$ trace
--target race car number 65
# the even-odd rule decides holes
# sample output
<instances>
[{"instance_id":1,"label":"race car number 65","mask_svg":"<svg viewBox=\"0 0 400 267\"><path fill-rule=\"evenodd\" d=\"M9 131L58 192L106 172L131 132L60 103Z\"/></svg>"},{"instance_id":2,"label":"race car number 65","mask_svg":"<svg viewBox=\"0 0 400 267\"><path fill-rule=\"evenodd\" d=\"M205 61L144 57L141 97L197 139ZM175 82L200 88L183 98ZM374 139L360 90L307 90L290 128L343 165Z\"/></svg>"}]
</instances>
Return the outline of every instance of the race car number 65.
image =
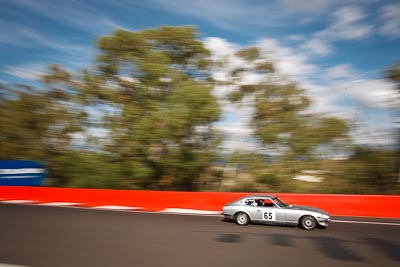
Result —
<instances>
[{"instance_id":1,"label":"race car number 65","mask_svg":"<svg viewBox=\"0 0 400 267\"><path fill-rule=\"evenodd\" d=\"M275 221L275 213L273 212L264 212L263 215L263 219L266 220L271 221Z\"/></svg>"}]
</instances>

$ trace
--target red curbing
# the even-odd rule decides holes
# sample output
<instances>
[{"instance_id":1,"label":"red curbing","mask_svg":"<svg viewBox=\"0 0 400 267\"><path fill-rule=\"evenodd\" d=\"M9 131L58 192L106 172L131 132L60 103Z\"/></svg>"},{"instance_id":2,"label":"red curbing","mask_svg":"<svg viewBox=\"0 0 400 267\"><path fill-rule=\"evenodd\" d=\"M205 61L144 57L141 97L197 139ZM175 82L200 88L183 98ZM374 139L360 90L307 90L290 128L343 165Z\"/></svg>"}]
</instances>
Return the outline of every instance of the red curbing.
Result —
<instances>
[{"instance_id":1,"label":"red curbing","mask_svg":"<svg viewBox=\"0 0 400 267\"><path fill-rule=\"evenodd\" d=\"M125 207L134 210L139 209L149 211L180 210L194 210L216 212L221 211L223 205L238 198L252 193L201 192L152 191L93 189L69 188L33 187L6 186L0 186L0 201L8 201L12 200L17 201L32 201L39 204L54 203L61 205L63 203L71 203L86 207ZM400 195L345 195L323 194L300 194L272 193L280 198L289 204L306 205L314 206L322 209L334 216L359 216L385 218L400 218Z\"/></svg>"}]
</instances>

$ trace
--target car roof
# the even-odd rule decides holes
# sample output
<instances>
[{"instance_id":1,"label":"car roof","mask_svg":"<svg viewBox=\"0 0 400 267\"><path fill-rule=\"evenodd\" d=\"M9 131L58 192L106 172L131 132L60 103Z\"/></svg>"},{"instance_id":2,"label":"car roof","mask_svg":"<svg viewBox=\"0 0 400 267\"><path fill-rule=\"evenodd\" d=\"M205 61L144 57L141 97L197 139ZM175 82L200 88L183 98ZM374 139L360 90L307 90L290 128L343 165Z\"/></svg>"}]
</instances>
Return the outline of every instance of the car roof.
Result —
<instances>
[{"instance_id":1,"label":"car roof","mask_svg":"<svg viewBox=\"0 0 400 267\"><path fill-rule=\"evenodd\" d=\"M246 198L262 198L273 199L277 197L273 195L272 195L250 195L243 197Z\"/></svg>"}]
</instances>

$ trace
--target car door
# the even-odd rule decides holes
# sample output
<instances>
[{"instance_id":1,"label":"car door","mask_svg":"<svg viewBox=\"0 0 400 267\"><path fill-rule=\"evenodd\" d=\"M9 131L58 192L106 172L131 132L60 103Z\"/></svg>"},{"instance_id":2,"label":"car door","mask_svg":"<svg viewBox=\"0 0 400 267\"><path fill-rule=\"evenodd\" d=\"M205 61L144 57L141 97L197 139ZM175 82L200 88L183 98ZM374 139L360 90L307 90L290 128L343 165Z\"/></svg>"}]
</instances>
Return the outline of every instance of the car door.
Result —
<instances>
[{"instance_id":1,"label":"car door","mask_svg":"<svg viewBox=\"0 0 400 267\"><path fill-rule=\"evenodd\" d=\"M276 205L271 200L267 199L265 201L264 199L264 204L261 208L260 206L261 216L261 220L263 223L270 224L280 224L285 223L286 219L286 213L285 209L280 208Z\"/></svg>"},{"instance_id":2,"label":"car door","mask_svg":"<svg viewBox=\"0 0 400 267\"><path fill-rule=\"evenodd\" d=\"M250 216L252 221L256 221L256 222L261 220L261 216L262 214L259 206L257 206L257 203L255 199L250 199L246 200L244 209Z\"/></svg>"}]
</instances>

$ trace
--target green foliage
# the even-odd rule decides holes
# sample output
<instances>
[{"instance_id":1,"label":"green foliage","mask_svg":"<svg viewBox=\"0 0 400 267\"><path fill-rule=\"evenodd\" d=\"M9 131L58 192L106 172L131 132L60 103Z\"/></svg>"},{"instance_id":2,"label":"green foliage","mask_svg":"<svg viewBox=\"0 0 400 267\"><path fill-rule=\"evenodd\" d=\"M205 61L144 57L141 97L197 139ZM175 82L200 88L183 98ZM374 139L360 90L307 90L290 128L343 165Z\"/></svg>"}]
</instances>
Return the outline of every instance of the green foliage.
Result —
<instances>
[{"instance_id":1,"label":"green foliage","mask_svg":"<svg viewBox=\"0 0 400 267\"><path fill-rule=\"evenodd\" d=\"M231 92L233 93L229 94L228 99L229 101L234 102L239 102L241 99L242 101L243 95L240 91L234 91L236 92Z\"/></svg>"},{"instance_id":2,"label":"green foliage","mask_svg":"<svg viewBox=\"0 0 400 267\"><path fill-rule=\"evenodd\" d=\"M274 72L275 70L275 69L272 63L270 62L261 62L256 65L255 70L259 71Z\"/></svg>"},{"instance_id":3,"label":"green foliage","mask_svg":"<svg viewBox=\"0 0 400 267\"><path fill-rule=\"evenodd\" d=\"M384 73L385 78L394 82L397 83L398 86L400 86L400 63L396 63L392 65L385 70ZM397 88L400 90L400 87Z\"/></svg>"},{"instance_id":4,"label":"green foliage","mask_svg":"<svg viewBox=\"0 0 400 267\"><path fill-rule=\"evenodd\" d=\"M105 98L110 106L119 106L121 113L107 116L107 126L111 133L111 139L105 150L119 160L125 169L131 169L127 174L138 187L160 189L193 189L193 183L207 168L214 157L215 137L208 124L219 119L219 107L216 100L211 95L212 88L207 80L198 80L197 76L207 65L209 53L197 39L194 27L165 27L137 32L118 30L111 36L101 37L97 43L102 53L98 58L98 70L86 73L82 88L92 89L94 83L98 89L94 91L86 90L87 97L96 102L101 100L103 91L110 92L110 97ZM113 84L112 89L107 86Z\"/></svg>"},{"instance_id":5,"label":"green foliage","mask_svg":"<svg viewBox=\"0 0 400 267\"><path fill-rule=\"evenodd\" d=\"M262 192L261 188L259 188L256 184L252 183L239 183L230 189L231 192Z\"/></svg>"},{"instance_id":6,"label":"green foliage","mask_svg":"<svg viewBox=\"0 0 400 267\"><path fill-rule=\"evenodd\" d=\"M391 99L397 108L395 108L394 116L396 117L397 124L396 135L397 133L396 139L397 143L396 144L396 153L394 157L396 160L395 165L393 169L393 175L398 176L399 182L400 180L400 125L399 121L400 115L400 108L398 104L400 99L399 100L400 88L400 62L396 62L398 63L393 64L386 69L384 73L386 79L396 84L398 93L397 98L393 99Z\"/></svg>"},{"instance_id":7,"label":"green foliage","mask_svg":"<svg viewBox=\"0 0 400 267\"><path fill-rule=\"evenodd\" d=\"M134 188L131 182L124 176L123 171L119 165L108 160L104 154L93 152L85 152L69 150L53 160L50 166L50 170L51 178L48 185L57 186L75 187L82 188L106 188L121 189Z\"/></svg>"},{"instance_id":8,"label":"green foliage","mask_svg":"<svg viewBox=\"0 0 400 267\"><path fill-rule=\"evenodd\" d=\"M253 93L259 89L259 85L244 85L240 86L240 87L239 91L243 94Z\"/></svg>"},{"instance_id":9,"label":"green foliage","mask_svg":"<svg viewBox=\"0 0 400 267\"><path fill-rule=\"evenodd\" d=\"M237 54L238 56L243 58L247 60L248 61L253 61L259 58L260 56L260 52L258 48L256 47L250 47L243 49L237 52Z\"/></svg>"},{"instance_id":10,"label":"green foliage","mask_svg":"<svg viewBox=\"0 0 400 267\"><path fill-rule=\"evenodd\" d=\"M396 159L394 156L395 151L373 150L362 148L358 148L355 154L341 166L342 167L336 171L335 178L343 184L342 191L346 190L350 193L369 194L398 194L400 190L397 173L392 172Z\"/></svg>"},{"instance_id":11,"label":"green foliage","mask_svg":"<svg viewBox=\"0 0 400 267\"><path fill-rule=\"evenodd\" d=\"M241 73L247 70L244 70L246 69L239 67L241 68L237 68L232 71L231 74L232 77L236 77Z\"/></svg>"},{"instance_id":12,"label":"green foliage","mask_svg":"<svg viewBox=\"0 0 400 267\"><path fill-rule=\"evenodd\" d=\"M71 139L71 134L82 130L81 126L81 122L85 115L81 110L73 108L69 108L63 104L64 99L49 92L55 91L46 91L33 88L26 90L17 87L15 88L9 88L9 93L7 98L1 99L0 106L0 136L3 145L0 154L0 159L34 159L44 161L68 150Z\"/></svg>"},{"instance_id":13,"label":"green foliage","mask_svg":"<svg viewBox=\"0 0 400 267\"><path fill-rule=\"evenodd\" d=\"M289 148L282 158L293 159L300 157L312 157L315 149L318 145L328 144L337 139L341 139L345 138L348 131L348 127L344 121L337 118L332 118L309 114L305 112L311 103L310 99L306 96L303 89L292 83L273 83L265 79L258 84L252 84L238 85L238 89L230 94L228 98L233 102L237 102L247 95L253 95L255 98L255 105L256 111L253 117L252 124L255 128L257 137L261 139L266 146L285 146ZM253 58L251 60L263 60L268 63L265 58ZM264 75L274 75L269 72ZM258 70L256 65L254 71ZM252 52L253 56L257 54ZM273 70L272 66L269 70Z\"/></svg>"},{"instance_id":14,"label":"green foliage","mask_svg":"<svg viewBox=\"0 0 400 267\"><path fill-rule=\"evenodd\" d=\"M280 184L280 180L278 175L275 173L261 173L263 174L259 174L257 178L256 176L256 180L258 183L265 184L275 186L279 185Z\"/></svg>"}]
</instances>

